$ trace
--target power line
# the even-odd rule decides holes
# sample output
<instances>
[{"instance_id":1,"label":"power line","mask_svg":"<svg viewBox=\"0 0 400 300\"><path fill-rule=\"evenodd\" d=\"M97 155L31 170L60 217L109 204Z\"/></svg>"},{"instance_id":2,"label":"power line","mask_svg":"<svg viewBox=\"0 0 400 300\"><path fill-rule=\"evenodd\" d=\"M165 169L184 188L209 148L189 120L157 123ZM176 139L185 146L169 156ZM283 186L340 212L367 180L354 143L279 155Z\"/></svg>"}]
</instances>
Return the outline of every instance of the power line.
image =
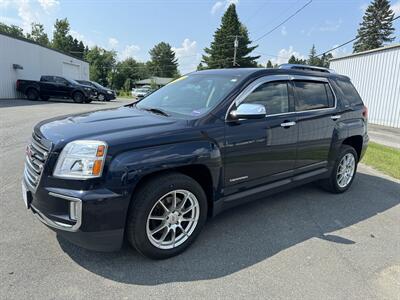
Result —
<instances>
[{"instance_id":1,"label":"power line","mask_svg":"<svg viewBox=\"0 0 400 300\"><path fill-rule=\"evenodd\" d=\"M309 5L311 4L313 0L311 0L305 4L300 8L297 10L283 21L273 28L258 38L253 41L253 43L254 43L262 39L273 32L274 31L291 19L299 13Z\"/></svg>"},{"instance_id":2,"label":"power line","mask_svg":"<svg viewBox=\"0 0 400 300\"><path fill-rule=\"evenodd\" d=\"M327 54L330 52L331 52L348 44L362 37L369 35L369 33L368 33L361 35L354 38L333 48L326 51L315 56L318 57ZM392 20L392 22L400 18L400 16L398 16Z\"/></svg>"}]
</instances>

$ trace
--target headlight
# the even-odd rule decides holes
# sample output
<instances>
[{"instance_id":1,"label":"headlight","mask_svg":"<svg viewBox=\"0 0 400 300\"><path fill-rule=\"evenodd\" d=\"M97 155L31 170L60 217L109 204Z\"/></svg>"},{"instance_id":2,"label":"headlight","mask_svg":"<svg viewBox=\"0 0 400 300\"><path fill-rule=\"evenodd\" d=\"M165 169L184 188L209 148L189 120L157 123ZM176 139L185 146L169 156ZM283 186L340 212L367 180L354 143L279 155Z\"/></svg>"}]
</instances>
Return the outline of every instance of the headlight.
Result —
<instances>
[{"instance_id":1,"label":"headlight","mask_svg":"<svg viewBox=\"0 0 400 300\"><path fill-rule=\"evenodd\" d=\"M112 94L112 91L107 91L108 94Z\"/></svg>"},{"instance_id":2,"label":"headlight","mask_svg":"<svg viewBox=\"0 0 400 300\"><path fill-rule=\"evenodd\" d=\"M62 151L58 159L53 175L57 177L75 179L79 179L96 178L102 175L107 148L107 144L101 141L83 140L77 140L79 141L74 141L67 144Z\"/></svg>"}]
</instances>

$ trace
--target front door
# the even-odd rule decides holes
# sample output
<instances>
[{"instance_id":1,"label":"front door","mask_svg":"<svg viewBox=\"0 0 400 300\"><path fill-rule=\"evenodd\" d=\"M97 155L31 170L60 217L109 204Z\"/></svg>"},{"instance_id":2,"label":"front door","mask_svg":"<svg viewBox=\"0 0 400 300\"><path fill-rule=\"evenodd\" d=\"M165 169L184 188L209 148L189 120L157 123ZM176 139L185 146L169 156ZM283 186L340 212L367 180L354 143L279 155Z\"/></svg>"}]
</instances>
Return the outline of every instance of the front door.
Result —
<instances>
[{"instance_id":1,"label":"front door","mask_svg":"<svg viewBox=\"0 0 400 300\"><path fill-rule=\"evenodd\" d=\"M298 128L296 124L296 115L293 111L290 83L282 76L272 76L257 80L252 89L248 89L244 96L238 98L235 105L242 103L262 104L266 107L267 116L262 119L254 119L226 122L225 141L225 187L232 187L232 191L238 190L242 187L249 188L269 182L291 176L296 160L296 148L298 133ZM271 77L278 77L280 80L272 80Z\"/></svg>"}]
</instances>

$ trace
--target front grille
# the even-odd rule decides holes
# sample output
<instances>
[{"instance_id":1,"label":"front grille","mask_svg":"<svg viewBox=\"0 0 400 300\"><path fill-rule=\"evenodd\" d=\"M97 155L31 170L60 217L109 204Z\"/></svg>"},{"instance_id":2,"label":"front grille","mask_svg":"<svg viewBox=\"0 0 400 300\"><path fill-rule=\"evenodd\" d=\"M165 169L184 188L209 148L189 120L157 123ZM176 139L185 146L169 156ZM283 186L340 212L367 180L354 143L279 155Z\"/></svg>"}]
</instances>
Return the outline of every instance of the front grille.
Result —
<instances>
[{"instance_id":1,"label":"front grille","mask_svg":"<svg viewBox=\"0 0 400 300\"><path fill-rule=\"evenodd\" d=\"M25 168L24 172L25 182L35 191L40 181L44 166L49 154L50 150L51 150L49 146L44 144L42 139L33 132L31 142L27 147L26 152L25 164Z\"/></svg>"}]
</instances>

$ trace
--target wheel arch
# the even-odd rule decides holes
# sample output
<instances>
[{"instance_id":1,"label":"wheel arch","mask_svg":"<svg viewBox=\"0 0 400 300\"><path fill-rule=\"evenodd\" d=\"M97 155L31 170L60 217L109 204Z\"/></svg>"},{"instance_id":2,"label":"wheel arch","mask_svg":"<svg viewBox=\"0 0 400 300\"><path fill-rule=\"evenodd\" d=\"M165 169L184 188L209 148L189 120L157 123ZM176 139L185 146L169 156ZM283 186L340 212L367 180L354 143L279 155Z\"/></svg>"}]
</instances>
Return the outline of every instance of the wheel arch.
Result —
<instances>
[{"instance_id":1,"label":"wheel arch","mask_svg":"<svg viewBox=\"0 0 400 300\"><path fill-rule=\"evenodd\" d=\"M360 160L362 151L363 143L363 137L360 135L356 135L348 137L347 138L343 140L342 144L344 145L348 145L354 148L358 156L358 160L359 158Z\"/></svg>"}]
</instances>

